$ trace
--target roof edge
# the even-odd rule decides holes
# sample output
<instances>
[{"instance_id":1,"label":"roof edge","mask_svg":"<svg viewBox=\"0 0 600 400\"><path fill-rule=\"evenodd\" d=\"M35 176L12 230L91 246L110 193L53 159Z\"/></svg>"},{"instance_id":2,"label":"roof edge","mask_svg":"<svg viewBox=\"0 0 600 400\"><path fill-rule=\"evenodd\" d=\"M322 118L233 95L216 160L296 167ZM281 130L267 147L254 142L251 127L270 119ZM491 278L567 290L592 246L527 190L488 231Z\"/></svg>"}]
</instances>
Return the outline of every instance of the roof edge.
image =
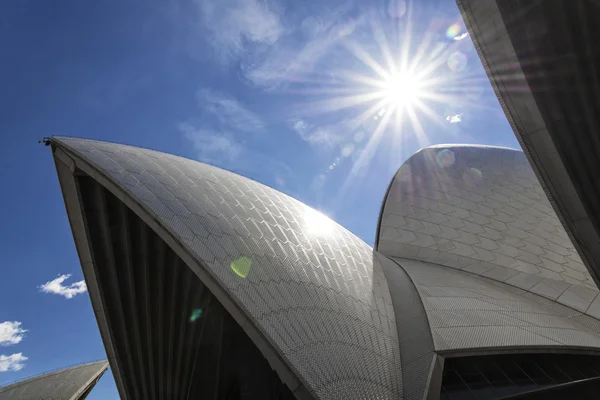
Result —
<instances>
[{"instance_id":1,"label":"roof edge","mask_svg":"<svg viewBox=\"0 0 600 400\"><path fill-rule=\"evenodd\" d=\"M51 144L62 151L75 162L72 168L81 170L104 187L119 199L164 240L167 245L181 258L224 307L249 337L283 381L298 399L312 399L313 397L307 386L302 380L301 374L294 370L260 330L246 315L245 311L235 301L221 284L212 277L202 265L180 242L169 229L164 226L153 212L137 201L111 177L103 172L101 168L93 162L86 160L67 144L61 141L59 137L53 137Z\"/></svg>"},{"instance_id":2,"label":"roof edge","mask_svg":"<svg viewBox=\"0 0 600 400\"><path fill-rule=\"evenodd\" d=\"M99 360L97 361L93 361L81 364L76 364L69 366L43 372L39 374L33 375L14 381L9 382L6 384L0 387L0 393L4 390L14 385L15 387L19 386L16 384L22 384L33 381L40 378L44 378L56 374L67 371L68 370L100 363L106 363L105 367L100 370L104 373L108 368L109 364L107 360ZM87 382L86 385L87 388Z\"/></svg>"},{"instance_id":3,"label":"roof edge","mask_svg":"<svg viewBox=\"0 0 600 400\"><path fill-rule=\"evenodd\" d=\"M523 150L508 147L488 145L472 144L437 144L421 148L403 162L392 177L384 195L380 209L376 227L374 244L373 249L378 251L381 226L383 220L383 216L388 197L392 187L399 174L403 167L415 157L421 153L429 150L442 149L473 148L488 149L519 152L523 154Z\"/></svg>"}]
</instances>

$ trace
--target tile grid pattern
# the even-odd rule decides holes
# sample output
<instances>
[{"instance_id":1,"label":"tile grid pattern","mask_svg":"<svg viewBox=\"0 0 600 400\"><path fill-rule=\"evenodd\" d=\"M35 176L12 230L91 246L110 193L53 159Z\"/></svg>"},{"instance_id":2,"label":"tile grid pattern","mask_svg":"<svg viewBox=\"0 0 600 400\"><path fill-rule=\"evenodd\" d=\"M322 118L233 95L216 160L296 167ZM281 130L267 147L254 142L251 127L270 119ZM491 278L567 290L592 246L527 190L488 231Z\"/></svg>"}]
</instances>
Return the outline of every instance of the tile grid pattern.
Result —
<instances>
[{"instance_id":1,"label":"tile grid pattern","mask_svg":"<svg viewBox=\"0 0 600 400\"><path fill-rule=\"evenodd\" d=\"M524 155L521 151L487 146L441 145L423 149L407 161L395 176L385 203L378 235L377 249L384 255L423 260L471 272L527 290L596 317L600 317L600 303L599 292L557 217Z\"/></svg>"},{"instance_id":2,"label":"tile grid pattern","mask_svg":"<svg viewBox=\"0 0 600 400\"><path fill-rule=\"evenodd\" d=\"M385 399L400 398L402 379L396 323L388 286L380 265L374 261L370 247L343 228L299 202L266 186L223 170L180 157L133 147L79 139L56 138L58 144L74 152L108 176L134 198L191 252L207 270L230 294L239 307L250 317L317 398L330 399L377 398ZM233 272L230 264L241 257L247 257L253 263L245 279Z\"/></svg>"},{"instance_id":3,"label":"tile grid pattern","mask_svg":"<svg viewBox=\"0 0 600 400\"><path fill-rule=\"evenodd\" d=\"M92 378L105 371L108 366L108 362L102 361L73 367L45 374L14 383L0 388L0 400L20 400L33 399L37 400L70 399L83 390Z\"/></svg>"},{"instance_id":4,"label":"tile grid pattern","mask_svg":"<svg viewBox=\"0 0 600 400\"><path fill-rule=\"evenodd\" d=\"M600 321L565 306L518 288L473 274L421 261L405 259L396 259L412 279L422 299L431 328L436 351L445 351L495 348L526 347L530 349L536 347L575 347L600 348Z\"/></svg>"}]
</instances>

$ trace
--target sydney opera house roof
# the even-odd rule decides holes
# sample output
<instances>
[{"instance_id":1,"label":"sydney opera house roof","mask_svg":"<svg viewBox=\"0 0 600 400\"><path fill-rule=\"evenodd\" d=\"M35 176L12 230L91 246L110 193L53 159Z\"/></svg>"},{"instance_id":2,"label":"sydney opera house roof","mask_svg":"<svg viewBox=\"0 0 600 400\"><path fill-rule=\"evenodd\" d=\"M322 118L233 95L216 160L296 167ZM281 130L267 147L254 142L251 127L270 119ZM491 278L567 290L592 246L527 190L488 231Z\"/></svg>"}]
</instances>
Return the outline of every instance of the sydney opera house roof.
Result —
<instances>
[{"instance_id":1,"label":"sydney opera house roof","mask_svg":"<svg viewBox=\"0 0 600 400\"><path fill-rule=\"evenodd\" d=\"M600 143L598 136L600 121L600 50L596 40L600 35L600 2L591 0L572 1L564 0L502 1L496 0L456 0L457 4L489 79L510 124L525 153L576 248L598 283L600 274L600 188L598 181Z\"/></svg>"},{"instance_id":2,"label":"sydney opera house roof","mask_svg":"<svg viewBox=\"0 0 600 400\"><path fill-rule=\"evenodd\" d=\"M413 258L463 270L515 286L600 318L600 302L598 289L553 210L523 152L504 148L476 146L433 146L419 152L404 164L391 183L382 211L376 250L391 257Z\"/></svg>"},{"instance_id":3,"label":"sydney opera house roof","mask_svg":"<svg viewBox=\"0 0 600 400\"><path fill-rule=\"evenodd\" d=\"M156 398L389 399L496 398L549 391L581 394L600 385L600 309L598 289L561 224L522 152L503 148L461 145L434 146L421 150L408 160L393 178L382 207L374 249L324 215L278 191L225 170L180 157L140 148L88 140L56 137L50 140L71 227L108 358L122 399Z\"/></svg>"},{"instance_id":4,"label":"sydney opera house roof","mask_svg":"<svg viewBox=\"0 0 600 400\"><path fill-rule=\"evenodd\" d=\"M108 361L97 362L80 365L48 373L13 383L6 386L0 387L0 400L84 400L89 393L108 368Z\"/></svg>"}]
</instances>

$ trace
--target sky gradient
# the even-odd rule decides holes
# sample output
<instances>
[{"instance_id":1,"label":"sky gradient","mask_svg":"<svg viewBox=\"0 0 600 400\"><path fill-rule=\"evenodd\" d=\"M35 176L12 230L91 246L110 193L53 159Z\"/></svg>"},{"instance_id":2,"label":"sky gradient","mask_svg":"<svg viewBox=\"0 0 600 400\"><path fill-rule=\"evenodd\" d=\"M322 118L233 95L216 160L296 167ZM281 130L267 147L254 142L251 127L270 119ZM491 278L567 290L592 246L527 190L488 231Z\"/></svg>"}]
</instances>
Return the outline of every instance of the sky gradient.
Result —
<instances>
[{"instance_id":1,"label":"sky gradient","mask_svg":"<svg viewBox=\"0 0 600 400\"><path fill-rule=\"evenodd\" d=\"M62 0L55 2L8 0L0 4L0 41L4 56L0 65L0 130L4 144L0 165L2 183L0 238L0 385L36 374L106 357L78 261L50 151L36 141L48 135L75 136L146 147L203 161L241 174L275 188L327 214L372 246L378 214L389 181L405 159L424 146L443 143L477 143L518 148L517 142L493 92L453 0L386 1L176 0L93 1ZM88 399L114 399L119 398L109 369Z\"/></svg>"}]
</instances>

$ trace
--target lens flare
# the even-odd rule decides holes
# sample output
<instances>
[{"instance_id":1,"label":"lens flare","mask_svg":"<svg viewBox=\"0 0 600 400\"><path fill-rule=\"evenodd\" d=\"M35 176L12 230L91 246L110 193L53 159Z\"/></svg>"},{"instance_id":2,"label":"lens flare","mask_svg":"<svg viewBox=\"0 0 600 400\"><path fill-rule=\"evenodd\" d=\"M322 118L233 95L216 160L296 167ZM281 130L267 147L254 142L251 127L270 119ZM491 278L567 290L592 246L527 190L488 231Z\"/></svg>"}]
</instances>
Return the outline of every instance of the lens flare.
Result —
<instances>
[{"instance_id":1,"label":"lens flare","mask_svg":"<svg viewBox=\"0 0 600 400\"><path fill-rule=\"evenodd\" d=\"M406 8L407 6L405 1L401 0L390 0L388 4L388 9L387 7L388 14L390 17L395 18L401 18L406 12Z\"/></svg>"},{"instance_id":2,"label":"lens flare","mask_svg":"<svg viewBox=\"0 0 600 400\"><path fill-rule=\"evenodd\" d=\"M195 309L192 313L189 320L191 321L189 322L193 322L201 318L203 312L202 309Z\"/></svg>"},{"instance_id":3,"label":"lens flare","mask_svg":"<svg viewBox=\"0 0 600 400\"><path fill-rule=\"evenodd\" d=\"M356 143L360 143L365 137L365 132L361 129L360 129L354 134L354 138L353 138Z\"/></svg>"},{"instance_id":4,"label":"lens flare","mask_svg":"<svg viewBox=\"0 0 600 400\"><path fill-rule=\"evenodd\" d=\"M442 129L448 129L446 116L455 114L441 114L439 109L451 104L460 111L469 102L474 103L463 94L464 89L480 82L466 74L458 73L467 67L467 56L456 50L462 41L453 39L465 31L461 23L438 25L424 33L415 31L409 1L388 0L388 15L383 18L379 15L368 18L357 18L356 33L345 37L338 42L352 57L346 64L341 57L341 66L334 69L338 79L335 84L322 85L318 77L328 73L324 71L316 73L314 86L300 89L308 94L325 95L321 98L313 98L304 103L303 111L317 115L341 113L350 109L351 118L345 117L344 129L351 133L349 140L343 143L340 154L351 166L342 185L333 201L343 201L348 190L368 174L374 155L382 144L391 147L390 151L404 158L404 150L415 144L424 147L431 143L427 130L432 122ZM326 164L325 173L337 172L340 162ZM394 18L393 29L386 29L390 22L390 17ZM344 147L348 143L354 143L354 148ZM371 37L367 39L369 24L371 29ZM451 42L445 40L444 36L451 37Z\"/></svg>"},{"instance_id":5,"label":"lens flare","mask_svg":"<svg viewBox=\"0 0 600 400\"><path fill-rule=\"evenodd\" d=\"M453 24L447 28L446 33L446 37L449 39L453 39L461 33L461 26L457 23L455 23Z\"/></svg>"},{"instance_id":6,"label":"lens flare","mask_svg":"<svg viewBox=\"0 0 600 400\"><path fill-rule=\"evenodd\" d=\"M463 182L468 186L477 186L482 180L482 173L479 169L472 167L470 167L466 169L466 170L463 174Z\"/></svg>"},{"instance_id":7,"label":"lens flare","mask_svg":"<svg viewBox=\"0 0 600 400\"><path fill-rule=\"evenodd\" d=\"M455 52L450 55L450 56L447 63L449 68L453 71L458 72L459 72L465 69L467 65L467 58L463 53L459 52Z\"/></svg>"},{"instance_id":8,"label":"lens flare","mask_svg":"<svg viewBox=\"0 0 600 400\"><path fill-rule=\"evenodd\" d=\"M243 278L246 278L249 274L252 263L252 262L249 258L245 257L240 257L232 262L230 265L232 270L239 276Z\"/></svg>"},{"instance_id":9,"label":"lens flare","mask_svg":"<svg viewBox=\"0 0 600 400\"><path fill-rule=\"evenodd\" d=\"M351 143L347 144L342 148L342 156L345 157L349 157L354 151L354 145Z\"/></svg>"},{"instance_id":10,"label":"lens flare","mask_svg":"<svg viewBox=\"0 0 600 400\"><path fill-rule=\"evenodd\" d=\"M443 149L445 150L438 151L436 154L436 161L439 166L443 168L447 168L451 166L455 163L455 155L453 151L449 149Z\"/></svg>"}]
</instances>

